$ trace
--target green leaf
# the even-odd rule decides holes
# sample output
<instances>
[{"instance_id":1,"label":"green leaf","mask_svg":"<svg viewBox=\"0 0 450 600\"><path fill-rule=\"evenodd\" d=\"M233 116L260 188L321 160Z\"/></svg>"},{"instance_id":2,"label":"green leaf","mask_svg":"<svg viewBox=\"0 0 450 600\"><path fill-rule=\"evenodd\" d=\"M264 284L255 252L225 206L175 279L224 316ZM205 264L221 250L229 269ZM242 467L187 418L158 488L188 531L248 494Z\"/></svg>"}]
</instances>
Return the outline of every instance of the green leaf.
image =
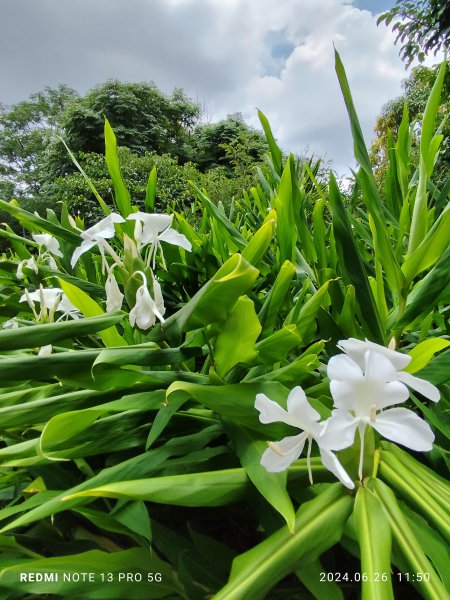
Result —
<instances>
[{"instance_id":1,"label":"green leaf","mask_svg":"<svg viewBox=\"0 0 450 600\"><path fill-rule=\"evenodd\" d=\"M399 295L403 285L403 276L395 257L388 236L388 231L386 227L386 220L381 208L383 205L372 170L370 159L353 102L344 67L338 53L335 50L335 67L349 116L354 144L354 151L356 159L361 167L359 175L362 189L362 197L374 221L377 238L377 245L379 249L377 258L383 266L388 282L395 291Z\"/></svg>"},{"instance_id":2,"label":"green leaf","mask_svg":"<svg viewBox=\"0 0 450 600\"><path fill-rule=\"evenodd\" d=\"M215 596L215 600L257 600L267 597L268 592L274 587L276 583L301 566L314 561L325 551L339 541L346 521L352 510L353 499L341 484L337 483L331 485L311 501L303 503L296 515L293 534L287 526L281 529L259 544L234 560L229 582Z\"/></svg>"},{"instance_id":3,"label":"green leaf","mask_svg":"<svg viewBox=\"0 0 450 600\"><path fill-rule=\"evenodd\" d=\"M262 338L266 337L273 332L280 311L287 295L289 291L291 282L296 270L294 265L290 261L285 261L282 266L260 312L259 317L263 326L262 333Z\"/></svg>"},{"instance_id":4,"label":"green leaf","mask_svg":"<svg viewBox=\"0 0 450 600\"><path fill-rule=\"evenodd\" d=\"M60 286L71 302L75 307L79 309L82 314L87 317L93 317L105 314L101 307L85 292L68 282L61 279L59 279ZM111 327L100 332L100 336L106 346L126 346L127 344L125 340L119 335L115 327Z\"/></svg>"},{"instance_id":5,"label":"green leaf","mask_svg":"<svg viewBox=\"0 0 450 600\"><path fill-rule=\"evenodd\" d=\"M300 336L304 344L309 343L310 339L314 334L315 330L315 322L321 307L325 301L329 285L329 281L328 281L320 287L308 300L302 307L299 313L297 324L297 332Z\"/></svg>"},{"instance_id":6,"label":"green leaf","mask_svg":"<svg viewBox=\"0 0 450 600\"><path fill-rule=\"evenodd\" d=\"M406 258L402 266L402 270L408 285L412 282L416 275L434 265L442 256L447 250L450 243L450 204L448 204L430 230L412 254Z\"/></svg>"},{"instance_id":7,"label":"green leaf","mask_svg":"<svg viewBox=\"0 0 450 600\"><path fill-rule=\"evenodd\" d=\"M103 213L107 216L112 212L111 210L104 201L99 194L91 180L87 175L77 160L75 156L67 145L63 138L58 136L60 140L65 147L72 161L78 169L94 195L102 209Z\"/></svg>"},{"instance_id":8,"label":"green leaf","mask_svg":"<svg viewBox=\"0 0 450 600\"><path fill-rule=\"evenodd\" d=\"M58 341L70 338L75 338L87 335L107 329L119 322L123 320L123 314L119 313L110 313L94 317L36 325L9 330L7 329L0 330L0 346L4 351L9 350L38 347L53 344Z\"/></svg>"},{"instance_id":9,"label":"green leaf","mask_svg":"<svg viewBox=\"0 0 450 600\"><path fill-rule=\"evenodd\" d=\"M378 311L370 286L364 264L354 241L354 235L335 178L331 172L330 177L330 205L333 221L333 227L339 259L340 267L345 275L346 284L352 284L358 292L357 297L359 308L373 339L382 344L384 343L384 335Z\"/></svg>"},{"instance_id":10,"label":"green leaf","mask_svg":"<svg viewBox=\"0 0 450 600\"><path fill-rule=\"evenodd\" d=\"M48 220L27 211L21 208L13 201L8 203L0 199L0 209L11 215L19 221L24 227L33 232L40 231L44 231L51 234L59 239L66 241L74 245L79 245L80 241L80 237L72 231L65 229L60 226L55 224Z\"/></svg>"},{"instance_id":11,"label":"green leaf","mask_svg":"<svg viewBox=\"0 0 450 600\"><path fill-rule=\"evenodd\" d=\"M410 373L414 373L426 367L436 353L450 346L450 342L441 338L434 338L425 340L416 346L408 353L412 359L410 363L403 369Z\"/></svg>"},{"instance_id":12,"label":"green leaf","mask_svg":"<svg viewBox=\"0 0 450 600\"><path fill-rule=\"evenodd\" d=\"M446 588L450 590L450 560L448 547L442 538L431 528L426 520L418 514L410 509L410 508L405 502L399 502L399 506L404 514L413 533L419 541L421 547L433 563L439 574Z\"/></svg>"},{"instance_id":13,"label":"green leaf","mask_svg":"<svg viewBox=\"0 0 450 600\"><path fill-rule=\"evenodd\" d=\"M54 557L23 562L3 568L0 578L0 589L10 590L15 594L57 595L66 598L101 599L112 599L148 600L166 597L170 594L179 594L180 590L175 574L170 566L157 557L154 551L142 548L133 548L128 550L110 553L94 550L80 554ZM132 582L126 580L126 573L142 574L142 581ZM149 573L161 573L161 581L148 582ZM25 581L19 576L23 573L30 574L29 581ZM108 581L109 572L112 576L112 581Z\"/></svg>"},{"instance_id":14,"label":"green leaf","mask_svg":"<svg viewBox=\"0 0 450 600\"><path fill-rule=\"evenodd\" d=\"M260 228L256 232L242 251L242 257L255 267L258 267L261 260L268 248L273 238L276 224L276 211L271 211Z\"/></svg>"},{"instance_id":15,"label":"green leaf","mask_svg":"<svg viewBox=\"0 0 450 600\"><path fill-rule=\"evenodd\" d=\"M380 477L384 479L396 492L400 496L408 500L409 504L417 508L447 541L450 542L450 524L448 518L448 507L443 505L441 498L420 484L420 480L409 476L409 472L405 465L398 460L394 455L388 452L382 454L378 470Z\"/></svg>"},{"instance_id":16,"label":"green leaf","mask_svg":"<svg viewBox=\"0 0 450 600\"><path fill-rule=\"evenodd\" d=\"M309 562L306 566L300 567L296 570L296 574L302 583L317 600L344 600L344 596L338 584L334 580L328 581L327 579L323 580L321 574L326 573L326 570L318 559L312 562Z\"/></svg>"},{"instance_id":17,"label":"green leaf","mask_svg":"<svg viewBox=\"0 0 450 600\"><path fill-rule=\"evenodd\" d=\"M242 427L237 423L226 419L225 424L227 431L234 446L241 463L245 470L250 480L262 495L282 516L286 522L289 529L293 532L295 520L295 512L290 498L286 489L287 477L287 471L280 473L270 473L260 464L262 455L267 446L264 442L256 438L253 432Z\"/></svg>"},{"instance_id":18,"label":"green leaf","mask_svg":"<svg viewBox=\"0 0 450 600\"><path fill-rule=\"evenodd\" d=\"M257 269L251 265L239 254L235 254L228 259L211 280L204 285L181 309L166 320L163 328L156 326L150 334L149 339L166 338L174 343L181 338L181 332L191 330L198 327L225 320L229 312L237 301L254 283L259 273Z\"/></svg>"},{"instance_id":19,"label":"green leaf","mask_svg":"<svg viewBox=\"0 0 450 600\"><path fill-rule=\"evenodd\" d=\"M367 581L362 580L362 600L394 600L391 577L391 532L387 517L379 500L363 486L358 489L355 501L354 513L361 558L361 573L366 573L368 577ZM379 575L379 580L375 580L375 573ZM383 580L386 575L386 581Z\"/></svg>"},{"instance_id":20,"label":"green leaf","mask_svg":"<svg viewBox=\"0 0 450 600\"><path fill-rule=\"evenodd\" d=\"M247 245L247 241L231 222L211 201L205 193L201 190L191 181L190 184L197 196L201 201L210 217L214 218L220 226L221 229L228 234L232 241L238 249L242 250Z\"/></svg>"},{"instance_id":21,"label":"green leaf","mask_svg":"<svg viewBox=\"0 0 450 600\"><path fill-rule=\"evenodd\" d=\"M122 178L117 150L117 143L115 135L107 119L105 118L104 134L105 138L105 150L106 162L113 184L115 192L115 198L118 210L125 219L132 211L130 195Z\"/></svg>"},{"instance_id":22,"label":"green leaf","mask_svg":"<svg viewBox=\"0 0 450 600\"><path fill-rule=\"evenodd\" d=\"M281 176L282 170L282 153L275 140L272 133L269 122L263 113L258 109L258 115L266 137L271 155L274 168L277 174Z\"/></svg>"},{"instance_id":23,"label":"green leaf","mask_svg":"<svg viewBox=\"0 0 450 600\"><path fill-rule=\"evenodd\" d=\"M98 497L121 498L143 500L159 503L193 507L208 506L222 506L237 501L244 495L248 488L248 480L245 470L240 468L217 471L160 477L137 480L121 481L69 495L62 499L64 501L82 497Z\"/></svg>"},{"instance_id":24,"label":"green leaf","mask_svg":"<svg viewBox=\"0 0 450 600\"><path fill-rule=\"evenodd\" d=\"M448 267L450 256L450 245L432 270L419 282L408 296L406 308L400 319L395 323L394 327L401 329L410 323L415 319L424 313L429 313L438 303L443 292L450 284L450 271Z\"/></svg>"},{"instance_id":25,"label":"green leaf","mask_svg":"<svg viewBox=\"0 0 450 600\"><path fill-rule=\"evenodd\" d=\"M261 332L262 328L255 311L253 302L246 296L242 296L237 301L220 331L215 342L214 359L218 374L221 378L228 373L235 365L250 363L256 358L255 343Z\"/></svg>"},{"instance_id":26,"label":"green leaf","mask_svg":"<svg viewBox=\"0 0 450 600\"><path fill-rule=\"evenodd\" d=\"M281 329L257 343L256 348L258 355L259 361L267 364L271 364L283 360L289 352L300 345L302 341L300 334L296 325L286 325Z\"/></svg>"},{"instance_id":27,"label":"green leaf","mask_svg":"<svg viewBox=\"0 0 450 600\"><path fill-rule=\"evenodd\" d=\"M156 193L157 183L157 173L156 166L154 166L149 176L146 189L145 206L145 212L153 212L155 204Z\"/></svg>"},{"instance_id":28,"label":"green leaf","mask_svg":"<svg viewBox=\"0 0 450 600\"><path fill-rule=\"evenodd\" d=\"M277 215L277 233L280 255L280 263L285 263L285 261L292 261L294 257L294 250L297 237L297 233L294 216L294 211L292 191L291 170L291 161L289 160L286 164L283 172L275 201L275 208Z\"/></svg>"},{"instance_id":29,"label":"green leaf","mask_svg":"<svg viewBox=\"0 0 450 600\"><path fill-rule=\"evenodd\" d=\"M389 521L393 537L398 547L403 558L408 566L408 572L417 574L418 573L423 574L427 573L431 576L429 581L419 581L416 579L415 585L420 591L423 597L429 600L441 600L448 595L438 575L422 549L419 542L413 533L397 502L394 494L390 488L379 479L372 479L369 483L368 487L377 497L381 503Z\"/></svg>"}]
</instances>

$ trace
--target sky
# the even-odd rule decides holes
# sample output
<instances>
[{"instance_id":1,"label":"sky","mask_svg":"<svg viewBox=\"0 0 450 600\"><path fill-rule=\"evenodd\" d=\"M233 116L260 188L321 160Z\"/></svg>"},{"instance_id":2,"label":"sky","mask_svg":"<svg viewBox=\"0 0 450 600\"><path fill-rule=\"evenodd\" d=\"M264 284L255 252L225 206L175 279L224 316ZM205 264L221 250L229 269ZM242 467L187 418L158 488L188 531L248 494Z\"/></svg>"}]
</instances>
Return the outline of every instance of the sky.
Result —
<instances>
[{"instance_id":1,"label":"sky","mask_svg":"<svg viewBox=\"0 0 450 600\"><path fill-rule=\"evenodd\" d=\"M319 156L332 161L337 172L344 173L355 166L347 114L334 70L334 44L343 60L367 144L371 141L376 120L384 104L401 93L401 81L408 75L394 45L394 34L383 25L376 26L377 15L390 7L395 1L375 0L1 0L2 16L0 23L0 103L11 104L27 98L33 92L64 82L82 94L95 85L112 78L124 81L152 81L167 94L178 86L204 107L204 120L215 121L239 111L250 125L258 127L257 108L265 113L282 148L300 155Z\"/></svg>"}]
</instances>

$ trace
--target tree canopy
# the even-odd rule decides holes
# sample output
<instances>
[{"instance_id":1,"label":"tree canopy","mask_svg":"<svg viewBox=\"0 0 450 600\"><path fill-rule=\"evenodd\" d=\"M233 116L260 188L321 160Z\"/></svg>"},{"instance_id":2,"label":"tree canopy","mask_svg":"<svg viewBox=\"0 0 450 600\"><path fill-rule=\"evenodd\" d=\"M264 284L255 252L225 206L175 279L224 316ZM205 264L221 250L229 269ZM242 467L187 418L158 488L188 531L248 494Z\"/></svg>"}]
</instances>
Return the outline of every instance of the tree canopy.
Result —
<instances>
[{"instance_id":1,"label":"tree canopy","mask_svg":"<svg viewBox=\"0 0 450 600\"><path fill-rule=\"evenodd\" d=\"M404 91L402 95L390 101L384 106L375 126L376 137L372 144L371 154L378 178L382 179L385 172L388 158L389 138L391 134L396 137L403 115L405 104L410 118L417 135L419 126L417 123L422 119L428 99L439 69L439 65L430 68L421 65L413 69L409 77L403 82L402 86ZM450 62L448 60L437 118L437 122L444 137L435 168L435 181L446 180L450 166L450 147L449 143L450 129ZM414 156L418 161L418 151L417 144L413 141L412 156L414 166Z\"/></svg>"},{"instance_id":2,"label":"tree canopy","mask_svg":"<svg viewBox=\"0 0 450 600\"><path fill-rule=\"evenodd\" d=\"M425 55L432 51L436 54L439 50L448 48L450 43L450 3L446 0L397 0L396 5L390 10L380 16L377 23L384 22L388 26L393 23L393 29L397 34L396 43L401 42L400 55L408 67L416 56L422 63Z\"/></svg>"}]
</instances>

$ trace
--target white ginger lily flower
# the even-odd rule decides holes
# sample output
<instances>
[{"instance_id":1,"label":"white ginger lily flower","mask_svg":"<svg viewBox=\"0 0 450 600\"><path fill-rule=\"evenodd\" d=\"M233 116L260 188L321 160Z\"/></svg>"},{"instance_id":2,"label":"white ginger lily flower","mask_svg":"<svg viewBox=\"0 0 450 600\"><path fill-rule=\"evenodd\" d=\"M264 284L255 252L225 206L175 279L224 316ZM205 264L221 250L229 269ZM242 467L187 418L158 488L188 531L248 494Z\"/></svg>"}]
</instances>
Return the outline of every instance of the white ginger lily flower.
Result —
<instances>
[{"instance_id":1,"label":"white ginger lily flower","mask_svg":"<svg viewBox=\"0 0 450 600\"><path fill-rule=\"evenodd\" d=\"M56 238L49 234L32 234L32 237L35 242L37 242L40 247L43 246L45 247L47 252L59 257L64 257L60 249L59 241Z\"/></svg>"},{"instance_id":2,"label":"white ginger lily flower","mask_svg":"<svg viewBox=\"0 0 450 600\"><path fill-rule=\"evenodd\" d=\"M112 312L116 310L121 310L124 296L121 292L113 273L113 270L116 265L112 265L114 266L109 270L107 279L105 284L106 298L106 312Z\"/></svg>"},{"instance_id":3,"label":"white ginger lily flower","mask_svg":"<svg viewBox=\"0 0 450 600\"><path fill-rule=\"evenodd\" d=\"M35 273L38 274L38 267L34 259L34 257L31 257L31 258L20 261L17 268L16 275L17 279L22 280L25 278L25 274L23 272L23 268L27 268L31 270Z\"/></svg>"},{"instance_id":4,"label":"white ginger lily flower","mask_svg":"<svg viewBox=\"0 0 450 600\"><path fill-rule=\"evenodd\" d=\"M80 235L83 241L79 247L74 252L72 256L71 263L72 269L82 254L96 246L98 247L102 257L102 269L106 266L105 249L111 255L117 264L121 264L117 255L106 240L112 238L115 234L114 224L126 222L124 218L116 213L111 213L93 226L84 231L81 231Z\"/></svg>"},{"instance_id":5,"label":"white ginger lily flower","mask_svg":"<svg viewBox=\"0 0 450 600\"><path fill-rule=\"evenodd\" d=\"M165 310L160 285L153 276L153 289L154 297L153 299L147 287L147 280L144 272L138 271L137 273L141 275L143 280L143 285L139 287L136 293L136 304L129 314L130 323L132 327L136 326L143 330L147 330L155 324L157 318L163 323Z\"/></svg>"},{"instance_id":6,"label":"white ginger lily flower","mask_svg":"<svg viewBox=\"0 0 450 600\"><path fill-rule=\"evenodd\" d=\"M398 356L396 367L387 356L387 352L381 353L372 349L366 350L361 358L358 354L358 362L346 355L333 356L328 363L327 373L330 380L330 388L335 408L330 419L326 422L324 432L324 446L331 450L339 450L352 446L357 428L361 438L359 473L361 480L363 462L365 429L369 426L373 428L384 437L416 451L431 451L434 435L428 424L412 411L404 408L387 408L405 402L409 396L409 391L403 382L399 381L397 368L401 364ZM439 395L437 388L429 384L435 390L427 396L434 398ZM428 386L422 386L427 392L431 392Z\"/></svg>"},{"instance_id":7,"label":"white ginger lily flower","mask_svg":"<svg viewBox=\"0 0 450 600\"><path fill-rule=\"evenodd\" d=\"M394 367L390 381L399 381L403 383L432 401L438 402L440 398L439 390L431 383L402 370L411 362L412 357L377 344L368 340L363 341L353 338L346 340L339 340L338 347L346 353L363 371L365 367L365 353L369 350L379 353L389 360Z\"/></svg>"},{"instance_id":8,"label":"white ginger lily flower","mask_svg":"<svg viewBox=\"0 0 450 600\"><path fill-rule=\"evenodd\" d=\"M48 314L52 317L55 312L61 312L64 314L60 317L69 316L78 319L78 309L72 304L63 291L59 288L43 288L41 285L39 290L30 293L26 288L25 292L21 297L19 301L22 302L27 301L37 320L41 319L44 314ZM35 302L39 303L41 310L38 316L35 310Z\"/></svg>"},{"instance_id":9,"label":"white ginger lily flower","mask_svg":"<svg viewBox=\"0 0 450 600\"><path fill-rule=\"evenodd\" d=\"M162 241L179 246L189 251L191 250L192 246L185 236L172 229L171 226L173 219L173 215L137 212L128 216L127 219L135 221L135 226L134 235L139 248L146 245L150 244L150 250L148 258L148 266L152 260L152 268L155 269L156 259L156 254L159 247L161 250L161 254L164 262L164 259L160 243Z\"/></svg>"},{"instance_id":10,"label":"white ginger lily flower","mask_svg":"<svg viewBox=\"0 0 450 600\"><path fill-rule=\"evenodd\" d=\"M313 483L310 462L310 456L313 439L318 445L322 462L326 468L332 472L344 485L350 489L354 488L354 484L334 454L328 448L323 445L323 423L319 423L320 415L309 403L302 388L297 386L290 393L287 400L287 411L263 394L256 394L255 408L260 412L260 422L265 424L277 422L282 422L303 430L300 434L288 437L276 442L269 442L269 446L262 456L261 463L269 472L279 472L285 470L301 455L306 442L308 442L307 461L310 482Z\"/></svg>"}]
</instances>

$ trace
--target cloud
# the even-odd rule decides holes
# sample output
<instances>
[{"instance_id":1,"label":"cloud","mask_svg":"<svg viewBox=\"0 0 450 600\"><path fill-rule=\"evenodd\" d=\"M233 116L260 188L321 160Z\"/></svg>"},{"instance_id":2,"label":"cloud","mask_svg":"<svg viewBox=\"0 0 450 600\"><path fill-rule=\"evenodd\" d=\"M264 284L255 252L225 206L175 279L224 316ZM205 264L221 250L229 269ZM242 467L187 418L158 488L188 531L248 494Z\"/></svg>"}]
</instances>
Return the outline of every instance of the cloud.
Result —
<instances>
[{"instance_id":1,"label":"cloud","mask_svg":"<svg viewBox=\"0 0 450 600\"><path fill-rule=\"evenodd\" d=\"M360 10L349 0L224 0L97 0L38 0L3 0L0 28L0 77L3 84L0 100L7 103L15 102L44 87L65 83L82 92L112 77L125 81L154 81L162 90L169 92L175 87L182 87L192 97L204 103L210 116L214 120L239 111L252 123L257 125L256 107L260 108L268 117L276 135L284 149L300 153L308 146L310 152L333 159L339 171L353 165L352 146L345 108L334 71L333 41L342 56L366 138L370 141L375 120L383 104L400 93L400 80L406 76L391 31L383 26L377 29L375 17L366 10Z\"/></svg>"}]
</instances>

